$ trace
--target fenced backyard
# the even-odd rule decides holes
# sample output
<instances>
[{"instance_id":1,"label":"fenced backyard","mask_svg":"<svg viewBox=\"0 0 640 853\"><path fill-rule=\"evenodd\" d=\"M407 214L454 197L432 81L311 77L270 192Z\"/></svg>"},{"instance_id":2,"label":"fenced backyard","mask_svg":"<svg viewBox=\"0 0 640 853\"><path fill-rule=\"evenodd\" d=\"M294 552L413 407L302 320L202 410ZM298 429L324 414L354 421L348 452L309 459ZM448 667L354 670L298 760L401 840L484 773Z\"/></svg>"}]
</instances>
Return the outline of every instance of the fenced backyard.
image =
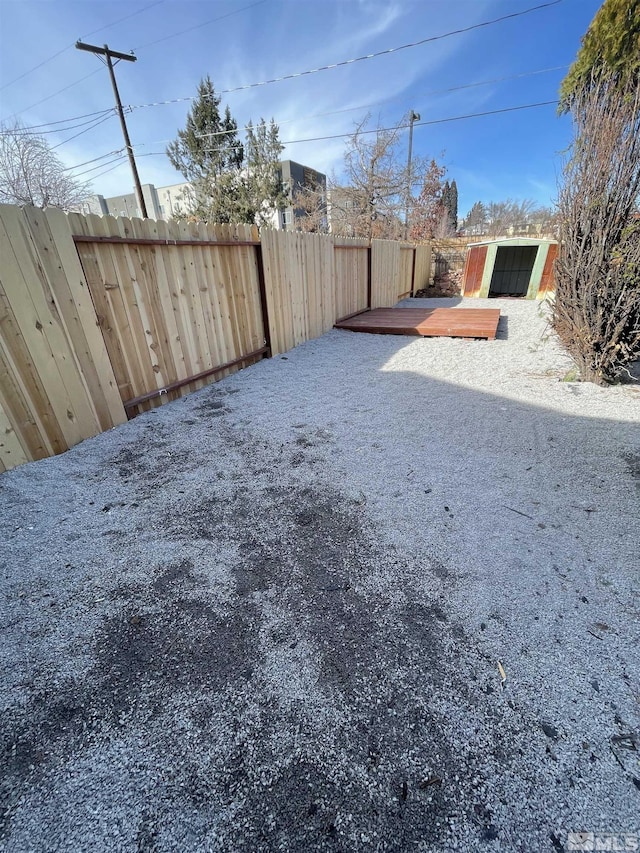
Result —
<instances>
[{"instance_id":1,"label":"fenced backyard","mask_svg":"<svg viewBox=\"0 0 640 853\"><path fill-rule=\"evenodd\" d=\"M284 352L331 329L337 320L368 308L389 307L429 282L431 246L274 231L259 232L254 226L213 225L66 214L61 211L0 205L0 249L3 261L0 276L0 471L61 452L83 440L123 422L129 417L223 377L262 358Z\"/></svg>"}]
</instances>

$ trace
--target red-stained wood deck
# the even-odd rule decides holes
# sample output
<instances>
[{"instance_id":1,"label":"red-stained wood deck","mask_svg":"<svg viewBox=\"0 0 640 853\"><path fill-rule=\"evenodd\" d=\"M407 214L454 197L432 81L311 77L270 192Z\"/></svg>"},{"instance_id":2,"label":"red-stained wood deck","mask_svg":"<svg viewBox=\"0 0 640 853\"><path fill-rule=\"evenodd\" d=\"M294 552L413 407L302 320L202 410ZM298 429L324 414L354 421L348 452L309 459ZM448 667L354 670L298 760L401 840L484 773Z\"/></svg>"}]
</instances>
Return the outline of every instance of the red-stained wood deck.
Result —
<instances>
[{"instance_id":1,"label":"red-stained wood deck","mask_svg":"<svg viewBox=\"0 0 640 853\"><path fill-rule=\"evenodd\" d=\"M416 335L427 337L438 336L495 339L500 315L500 309L436 308L432 309L416 308L378 308L338 322L334 328L379 334Z\"/></svg>"}]
</instances>

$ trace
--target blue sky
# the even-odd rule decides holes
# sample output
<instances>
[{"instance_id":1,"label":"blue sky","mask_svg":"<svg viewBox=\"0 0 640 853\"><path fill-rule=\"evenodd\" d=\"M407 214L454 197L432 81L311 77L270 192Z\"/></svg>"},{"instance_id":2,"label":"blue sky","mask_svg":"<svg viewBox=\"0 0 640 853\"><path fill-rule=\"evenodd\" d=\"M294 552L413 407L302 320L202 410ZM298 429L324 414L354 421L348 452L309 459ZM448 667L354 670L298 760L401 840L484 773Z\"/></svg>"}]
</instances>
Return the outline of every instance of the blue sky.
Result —
<instances>
[{"instance_id":1,"label":"blue sky","mask_svg":"<svg viewBox=\"0 0 640 853\"><path fill-rule=\"evenodd\" d=\"M111 108L114 103L106 69L94 55L73 49L76 38L124 52L134 49L138 62L119 62L117 75L123 103L134 107L127 119L142 181L160 186L181 181L162 152L184 122L190 102L140 106L194 95L200 78L209 73L217 91L245 86L426 39L536 6L546 0L225 0L141 0L137 3L94 0L0 0L0 118L41 126L67 168L123 148L117 116L92 126L101 116L70 121L65 120ZM582 37L600 5L600 0L562 0L558 4L498 23L365 61L223 95L239 124L274 117L286 146L283 156L340 177L345 139L304 142L297 141L349 133L368 111L383 126L397 125L412 108L425 122L555 100L565 69L574 59ZM553 201L562 153L572 137L569 118L558 118L554 105L415 127L414 154L440 158L458 184L461 216L474 202L529 197L544 205ZM132 181L126 160L119 164L113 156L76 168L76 174L99 165L81 178L93 179L93 190L106 196L131 191Z\"/></svg>"}]
</instances>

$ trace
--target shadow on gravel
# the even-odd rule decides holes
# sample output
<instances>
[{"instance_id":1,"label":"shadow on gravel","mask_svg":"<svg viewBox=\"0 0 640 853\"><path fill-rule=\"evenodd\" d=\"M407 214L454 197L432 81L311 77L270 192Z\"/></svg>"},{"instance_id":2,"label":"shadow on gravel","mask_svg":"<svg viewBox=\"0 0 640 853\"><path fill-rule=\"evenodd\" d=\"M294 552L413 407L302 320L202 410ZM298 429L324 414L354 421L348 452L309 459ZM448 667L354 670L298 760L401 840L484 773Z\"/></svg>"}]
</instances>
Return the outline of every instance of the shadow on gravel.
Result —
<instances>
[{"instance_id":1,"label":"shadow on gravel","mask_svg":"<svg viewBox=\"0 0 640 853\"><path fill-rule=\"evenodd\" d=\"M427 556L419 562L386 542L385 531L374 527L364 494L352 494L330 468L335 451L330 430L302 425L296 438L281 442L274 435L242 429L227 422L237 406L215 385L186 405L176 402L174 428L148 420L133 425L138 437L105 454L93 473L123 499L129 534L117 544L119 561L131 564L126 578L110 565L110 544L97 533L119 521L96 502L93 525L85 528L86 548L104 567L97 616L78 623L73 653L90 661L74 678L59 679L35 633L43 616L22 610L14 595L4 632L21 631L34 670L23 702L7 704L2 713L2 817L0 837L8 850L19 850L26 841L72 849L91 830L97 848L137 850L312 851L443 849L454 840L465 850L490 849L496 840L513 845L512 829L529 827L532 849L557 849L543 814L511 814L510 797L514 784L520 799L533 789L569 796L589 762L560 770L537 721L498 688L493 657L484 651L469 627L453 621L447 601L457 581L454 568ZM452 409L438 408L441 382L407 375L387 375L373 402L389 412L389 437L405 400L421 397L432 402L424 420L427 440L445 429L453 452L472 452L457 411L476 410L485 448L542 458L549 448L530 436L532 414L542 417L549 435L569 452L557 460L559 482L571 474L572 454L587 454L613 422L577 419L461 388ZM21 560L37 560L15 535L3 575L11 580ZM112 827L92 823L93 807L107 814L122 809L117 838ZM79 584L59 619L71 623L83 599ZM619 461L637 487L639 456L632 452ZM611 460L592 461L593 476L609 477ZM326 394L329 413L338 406L330 380L316 392ZM63 582L44 557L42 570L52 588ZM3 479L0 488L20 488L20 471ZM352 393L363 408L369 392L363 386ZM124 782L140 776L133 796ZM82 773L83 797L72 781ZM87 497L97 487L87 475ZM30 475L28 489L37 489L37 477Z\"/></svg>"}]
</instances>

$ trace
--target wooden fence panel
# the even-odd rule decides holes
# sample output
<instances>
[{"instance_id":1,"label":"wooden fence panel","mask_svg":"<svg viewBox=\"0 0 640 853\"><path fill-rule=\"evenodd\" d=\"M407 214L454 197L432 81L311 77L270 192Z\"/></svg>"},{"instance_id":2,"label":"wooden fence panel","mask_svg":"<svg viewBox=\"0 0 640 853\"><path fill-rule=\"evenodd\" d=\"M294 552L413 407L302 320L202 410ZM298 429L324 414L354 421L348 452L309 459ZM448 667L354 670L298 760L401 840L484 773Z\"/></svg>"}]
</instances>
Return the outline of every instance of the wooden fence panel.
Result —
<instances>
[{"instance_id":1,"label":"wooden fence panel","mask_svg":"<svg viewBox=\"0 0 640 853\"><path fill-rule=\"evenodd\" d=\"M426 288L429 284L431 273L431 262L432 250L430 244L422 244L416 246L415 274L414 281L414 292Z\"/></svg>"},{"instance_id":2,"label":"wooden fence panel","mask_svg":"<svg viewBox=\"0 0 640 853\"><path fill-rule=\"evenodd\" d=\"M366 309L368 297L369 254L369 246L368 241L360 241L364 245L354 242L350 244L343 239L339 244L336 239L334 252L335 264L335 300L336 320Z\"/></svg>"},{"instance_id":3,"label":"wooden fence panel","mask_svg":"<svg viewBox=\"0 0 640 853\"><path fill-rule=\"evenodd\" d=\"M335 276L335 265L332 239L324 235L266 230L261 234L266 295L271 328L271 345L273 354L282 353L305 341L318 336L331 328L336 319Z\"/></svg>"},{"instance_id":4,"label":"wooden fence panel","mask_svg":"<svg viewBox=\"0 0 640 853\"><path fill-rule=\"evenodd\" d=\"M191 378L261 351L268 333L274 355L328 331L337 319L367 308L393 306L402 295L426 285L430 270L431 248L393 242L265 230L260 238L256 226L236 226L105 217L0 206L0 246L3 262L0 272L0 472L20 463L61 452L81 440L126 420L126 410L145 410L241 368L235 363L210 377ZM269 330L265 330L261 281L269 320ZM124 404L147 395L153 398L133 406ZM180 387L158 396L176 382Z\"/></svg>"},{"instance_id":5,"label":"wooden fence panel","mask_svg":"<svg viewBox=\"0 0 640 853\"><path fill-rule=\"evenodd\" d=\"M213 242L258 240L257 231L249 226L209 225L107 217L88 216L82 234L97 237L116 237L132 242L78 242L78 250L99 316L123 401L127 402L240 358L263 347L265 336L262 320L256 251L253 246L209 245ZM226 375L235 368L195 381L169 392L169 399ZM142 409L166 402L167 394L139 404ZM204 245L171 245L172 241L199 241ZM143 244L135 240L155 240L155 244Z\"/></svg>"},{"instance_id":6,"label":"wooden fence panel","mask_svg":"<svg viewBox=\"0 0 640 853\"><path fill-rule=\"evenodd\" d=\"M97 318L87 294L86 283L77 262L73 265L74 248L64 215L57 211L40 211L4 205L0 208L0 252L2 256L0 275L0 405L13 437L0 448L4 468L13 467L17 460L33 460L57 453L124 420L124 411L116 395L115 378L96 326ZM22 451L21 457L17 452L18 444Z\"/></svg>"},{"instance_id":7,"label":"wooden fence panel","mask_svg":"<svg viewBox=\"0 0 640 853\"><path fill-rule=\"evenodd\" d=\"M398 285L400 274L400 242L380 240L372 240L371 277L371 308L386 307L393 307L398 302Z\"/></svg>"}]
</instances>

